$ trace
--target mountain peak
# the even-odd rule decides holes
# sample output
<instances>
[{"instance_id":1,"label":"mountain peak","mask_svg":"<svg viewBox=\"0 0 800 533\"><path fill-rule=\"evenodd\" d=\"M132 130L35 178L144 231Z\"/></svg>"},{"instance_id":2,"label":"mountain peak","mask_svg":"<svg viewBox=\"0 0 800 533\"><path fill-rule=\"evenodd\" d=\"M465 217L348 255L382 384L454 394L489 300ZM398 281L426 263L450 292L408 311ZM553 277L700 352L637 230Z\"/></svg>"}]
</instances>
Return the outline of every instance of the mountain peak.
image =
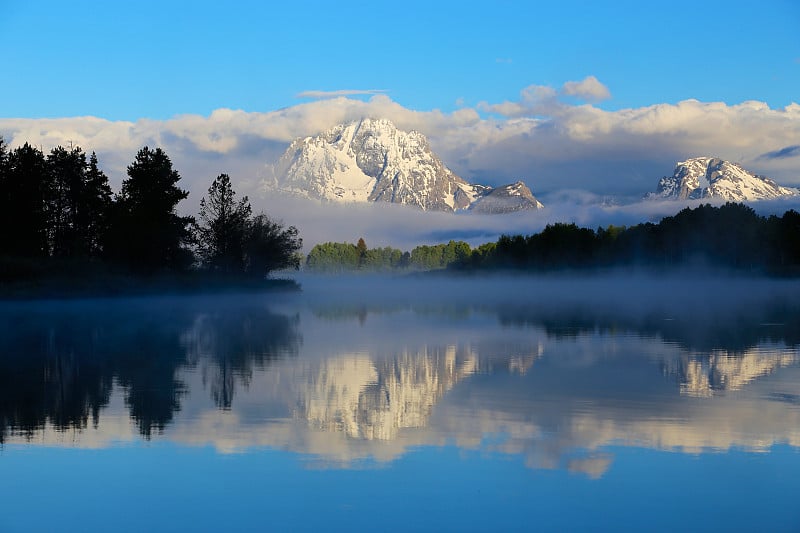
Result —
<instances>
[{"instance_id":1,"label":"mountain peak","mask_svg":"<svg viewBox=\"0 0 800 533\"><path fill-rule=\"evenodd\" d=\"M656 192L647 194L647 198L656 199L674 199L678 200L689 199L716 198L737 202L770 199L786 196L795 196L800 194L800 190L777 185L773 180L750 172L738 164L709 156L691 158L677 163L673 175L664 177L659 181Z\"/></svg>"},{"instance_id":2,"label":"mountain peak","mask_svg":"<svg viewBox=\"0 0 800 533\"><path fill-rule=\"evenodd\" d=\"M338 125L316 136L296 139L276 164L276 183L279 189L304 196L337 202L383 202L414 206L421 209L452 212L469 208L478 200L496 191L495 201L487 203L479 212L504 212L542 207L523 182L497 189L469 183L450 170L432 150L426 137L420 132L399 130L390 120L379 118L363 118L359 120ZM501 194L501 188L514 188L516 193Z\"/></svg>"},{"instance_id":3,"label":"mountain peak","mask_svg":"<svg viewBox=\"0 0 800 533\"><path fill-rule=\"evenodd\" d=\"M531 191L523 181L517 181L514 183L496 188L476 199L468 208L472 211L482 213L506 213L531 209L540 209L544 207L533 195Z\"/></svg>"}]
</instances>

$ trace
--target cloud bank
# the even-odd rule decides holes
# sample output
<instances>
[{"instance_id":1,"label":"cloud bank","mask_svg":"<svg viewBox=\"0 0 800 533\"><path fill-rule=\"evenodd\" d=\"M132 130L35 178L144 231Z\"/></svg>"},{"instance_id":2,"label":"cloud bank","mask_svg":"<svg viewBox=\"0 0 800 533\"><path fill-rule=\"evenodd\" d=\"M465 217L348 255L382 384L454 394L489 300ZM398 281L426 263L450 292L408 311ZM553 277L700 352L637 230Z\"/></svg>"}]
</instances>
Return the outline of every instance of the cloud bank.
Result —
<instances>
[{"instance_id":1,"label":"cloud bank","mask_svg":"<svg viewBox=\"0 0 800 533\"><path fill-rule=\"evenodd\" d=\"M800 160L797 156L797 141L800 137L800 104L794 103L776 110L761 102L748 101L737 104L691 100L607 111L592 103L609 98L611 93L597 78L591 76L556 87L533 85L524 88L516 101L486 102L452 111L409 109L376 90L308 91L301 95L321 99L270 112L217 109L208 116L180 115L167 120L110 121L94 117L31 119L0 118L0 134L12 147L27 142L48 149L71 142L96 153L117 188L137 150L145 145L164 147L183 177L182 186L192 192L186 209L192 211L215 176L223 172L230 174L239 192L269 208L261 186L270 178L270 163L276 160L294 138L313 135L342 122L367 117L383 117L394 121L399 128L427 134L433 148L450 168L467 179L496 186L522 178L549 207L557 212L562 204L590 204L613 196L617 203L640 199L643 194L654 189L659 178L672 172L676 161L699 155L709 155L738 162L746 168L789 186L800 186ZM336 212L336 208L306 207L298 212ZM581 219L591 209L585 205L569 217ZM453 226L452 217L435 221L436 226ZM372 94L367 101L346 96ZM465 234L478 233L476 229L460 228ZM293 222L298 210L284 216ZM607 219L608 208L595 218ZM507 216L501 224L513 224ZM392 220L384 211L379 217ZM348 228L351 235L358 229Z\"/></svg>"}]
</instances>

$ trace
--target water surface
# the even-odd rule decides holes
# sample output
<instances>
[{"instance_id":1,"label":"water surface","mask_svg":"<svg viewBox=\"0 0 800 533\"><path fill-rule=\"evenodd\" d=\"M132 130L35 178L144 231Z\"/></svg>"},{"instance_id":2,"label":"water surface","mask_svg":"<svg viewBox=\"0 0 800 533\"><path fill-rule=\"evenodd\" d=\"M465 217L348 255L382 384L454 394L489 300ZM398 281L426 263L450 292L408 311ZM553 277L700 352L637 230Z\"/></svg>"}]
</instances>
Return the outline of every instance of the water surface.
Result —
<instances>
[{"instance_id":1,"label":"water surface","mask_svg":"<svg viewBox=\"0 0 800 533\"><path fill-rule=\"evenodd\" d=\"M596 528L666 530L798 530L800 519L794 500L800 483L800 286L794 282L679 278L626 278L540 278L448 279L308 278L301 294L246 294L12 303L0 304L0 416L1 530L242 530L330 528L464 530Z\"/></svg>"}]
</instances>

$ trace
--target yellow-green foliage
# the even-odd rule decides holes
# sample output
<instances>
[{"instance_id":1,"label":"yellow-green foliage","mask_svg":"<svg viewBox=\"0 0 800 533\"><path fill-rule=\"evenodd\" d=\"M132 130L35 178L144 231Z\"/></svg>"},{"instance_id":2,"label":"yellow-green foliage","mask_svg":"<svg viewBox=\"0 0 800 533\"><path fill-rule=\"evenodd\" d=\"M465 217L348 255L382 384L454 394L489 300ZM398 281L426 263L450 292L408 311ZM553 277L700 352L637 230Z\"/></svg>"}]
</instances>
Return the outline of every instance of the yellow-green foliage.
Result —
<instances>
[{"instance_id":1,"label":"yellow-green foliage","mask_svg":"<svg viewBox=\"0 0 800 533\"><path fill-rule=\"evenodd\" d=\"M390 247L368 248L362 239L358 239L360 245L330 242L316 245L309 254L306 261L306 268L320 272L369 271L387 271L401 269L431 270L445 268L454 263L467 260L473 253L468 243L461 241L450 241L449 243L430 246L424 245L414 248L411 253Z\"/></svg>"}]
</instances>

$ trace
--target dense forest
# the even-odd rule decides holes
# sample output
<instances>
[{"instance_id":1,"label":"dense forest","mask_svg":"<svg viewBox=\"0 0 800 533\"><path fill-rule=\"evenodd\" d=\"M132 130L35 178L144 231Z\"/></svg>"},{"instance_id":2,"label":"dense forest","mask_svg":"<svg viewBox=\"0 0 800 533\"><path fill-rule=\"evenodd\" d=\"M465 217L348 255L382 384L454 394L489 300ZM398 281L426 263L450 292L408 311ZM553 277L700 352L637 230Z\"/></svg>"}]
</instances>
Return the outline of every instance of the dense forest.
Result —
<instances>
[{"instance_id":1,"label":"dense forest","mask_svg":"<svg viewBox=\"0 0 800 533\"><path fill-rule=\"evenodd\" d=\"M464 241L451 241L447 244L416 247L411 253L391 248L368 249L362 238L356 245L347 243L326 243L315 246L307 257L306 266L310 270L326 272L448 269L467 271L506 270L538 271L575 270L594 270L621 267L631 267L660 270L688 267L722 268L744 273L778 275L800 275L800 214L792 209L781 216L761 217L751 208L741 204L728 203L718 207L707 204L684 209L674 216L664 218L658 223L644 223L629 227L620 226L592 229L565 223L548 224L541 232L527 236L519 235L503 235L495 242L487 243L473 249Z\"/></svg>"},{"instance_id":2,"label":"dense forest","mask_svg":"<svg viewBox=\"0 0 800 533\"><path fill-rule=\"evenodd\" d=\"M224 173L214 179L204 198L198 218L178 215L177 205L189 195L177 185L181 178L167 154L160 148L143 147L129 166L119 192L114 194L94 152L88 155L79 147L56 147L47 154L27 143L11 151L0 137L0 282L15 284L57 279L63 282L122 275L129 279L169 275L178 277L201 274L207 278L241 278L262 279L272 270L299 266L302 242L295 227L285 228L262 213L254 215L247 197L237 199L228 176Z\"/></svg>"},{"instance_id":3,"label":"dense forest","mask_svg":"<svg viewBox=\"0 0 800 533\"><path fill-rule=\"evenodd\" d=\"M306 258L306 269L316 272L335 273L356 271L379 272L398 270L428 270L443 269L457 261L467 259L473 251L467 242L450 240L450 243L430 246L422 245L416 247L409 253L392 247L375 248L369 249L362 237L356 244L331 242L315 245Z\"/></svg>"},{"instance_id":4,"label":"dense forest","mask_svg":"<svg viewBox=\"0 0 800 533\"><path fill-rule=\"evenodd\" d=\"M800 275L800 214L791 209L780 216L761 217L751 208L741 204L727 203L718 207L707 204L685 209L656 223L644 223L630 227L610 226L595 230L562 223L549 225L539 233L528 236L503 236L496 242L473 251L468 258L453 264L452 268L481 270L494 269L518 269L540 271L572 269L592 269L631 266L660 270L687 267L722 268L744 273L783 275Z\"/></svg>"}]
</instances>

